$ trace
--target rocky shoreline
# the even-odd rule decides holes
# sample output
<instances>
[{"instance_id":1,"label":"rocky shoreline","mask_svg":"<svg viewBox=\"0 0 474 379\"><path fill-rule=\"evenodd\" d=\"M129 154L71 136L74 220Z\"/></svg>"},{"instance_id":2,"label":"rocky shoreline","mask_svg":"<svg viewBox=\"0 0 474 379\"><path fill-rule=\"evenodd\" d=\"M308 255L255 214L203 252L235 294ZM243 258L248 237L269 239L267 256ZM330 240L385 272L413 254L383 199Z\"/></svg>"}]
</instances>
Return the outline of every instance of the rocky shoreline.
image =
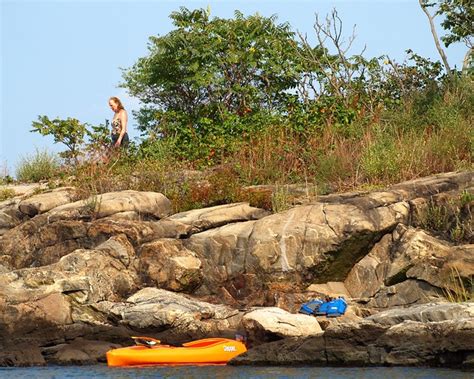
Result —
<instances>
[{"instance_id":1,"label":"rocky shoreline","mask_svg":"<svg viewBox=\"0 0 474 379\"><path fill-rule=\"evenodd\" d=\"M18 195L0 203L0 366L59 364L91 364L104 361L107 349L130 344L130 335L147 335L172 344L210 336L232 337L237 333L247 335L250 349L231 364L275 365L362 366L400 365L474 368L474 302L461 300L459 283L465 283L471 292L474 273L474 235L466 235L462 243L453 244L422 228L433 212L469 193L462 206L462 222L474 229L473 218L474 171L441 174L402 183L382 191L327 195L275 215L242 202L172 214L169 200L160 193L127 191L102 194L78 201L76 189L69 187L40 191L35 186L12 187ZM300 305L314 297L344 296L350 304L346 315L333 319L296 314ZM450 295L460 302L448 302Z\"/></svg>"}]
</instances>

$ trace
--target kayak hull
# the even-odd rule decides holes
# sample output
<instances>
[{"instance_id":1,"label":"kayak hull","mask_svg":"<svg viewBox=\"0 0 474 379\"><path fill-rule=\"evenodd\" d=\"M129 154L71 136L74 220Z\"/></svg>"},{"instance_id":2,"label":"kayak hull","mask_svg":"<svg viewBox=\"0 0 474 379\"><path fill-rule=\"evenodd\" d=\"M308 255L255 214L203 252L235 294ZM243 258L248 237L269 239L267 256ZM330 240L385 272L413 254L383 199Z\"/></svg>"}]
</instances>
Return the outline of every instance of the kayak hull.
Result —
<instances>
[{"instance_id":1,"label":"kayak hull","mask_svg":"<svg viewBox=\"0 0 474 379\"><path fill-rule=\"evenodd\" d=\"M107 361L108 366L131 366L156 365L215 364L226 364L229 360L246 351L245 345L239 341L222 338L210 338L190 342L185 344L181 347L177 347L165 345L159 345L151 347L141 346L134 346L115 349L111 350L106 353Z\"/></svg>"}]
</instances>

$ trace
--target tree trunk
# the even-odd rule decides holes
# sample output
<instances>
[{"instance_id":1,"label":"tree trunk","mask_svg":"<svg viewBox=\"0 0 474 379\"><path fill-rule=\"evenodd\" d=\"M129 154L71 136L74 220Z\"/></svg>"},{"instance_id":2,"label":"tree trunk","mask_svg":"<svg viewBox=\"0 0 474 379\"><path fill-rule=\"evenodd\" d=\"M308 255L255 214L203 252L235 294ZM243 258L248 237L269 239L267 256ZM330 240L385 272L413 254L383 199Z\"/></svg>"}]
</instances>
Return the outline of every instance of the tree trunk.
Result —
<instances>
[{"instance_id":1,"label":"tree trunk","mask_svg":"<svg viewBox=\"0 0 474 379\"><path fill-rule=\"evenodd\" d=\"M453 76L446 56L444 51L442 48L438 38L433 19L434 18L428 11L423 3L423 0L419 0L419 3L423 11L426 15L428 18L430 24L431 32L433 36L436 47L440 55L446 69L447 73L450 78Z\"/></svg>"}]
</instances>

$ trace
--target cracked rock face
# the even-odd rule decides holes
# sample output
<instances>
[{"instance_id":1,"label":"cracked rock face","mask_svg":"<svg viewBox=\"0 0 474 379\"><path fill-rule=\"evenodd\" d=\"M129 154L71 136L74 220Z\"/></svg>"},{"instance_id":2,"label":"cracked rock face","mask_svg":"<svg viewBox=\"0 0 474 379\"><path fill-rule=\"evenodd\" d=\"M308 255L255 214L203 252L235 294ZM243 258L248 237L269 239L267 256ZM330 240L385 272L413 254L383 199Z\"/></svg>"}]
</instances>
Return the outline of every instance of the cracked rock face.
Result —
<instances>
[{"instance_id":1,"label":"cracked rock face","mask_svg":"<svg viewBox=\"0 0 474 379\"><path fill-rule=\"evenodd\" d=\"M201 271L202 263L195 253L185 248L180 240L170 239L159 239L149 243L143 244L140 251L139 269L143 283L165 289L178 292L191 292L202 284L203 279Z\"/></svg>"},{"instance_id":2,"label":"cracked rock face","mask_svg":"<svg viewBox=\"0 0 474 379\"><path fill-rule=\"evenodd\" d=\"M129 336L139 333L175 343L213 336L233 337L236 331L246 330L260 358L245 358L249 362L370 365L413 364L451 364L473 360L474 354L468 343L453 345L447 338L472 338L471 312L437 305L439 311L414 309L412 313L383 314L376 320L345 317L334 320L291 314L280 308L253 309L254 306L278 306L296 312L302 303L326 293L341 293L348 297L352 315L370 314L393 307L399 308L444 298L447 290L456 291L451 275L454 269L464 281L474 275L472 244L454 246L411 226L414 200L448 191L452 197L473 186L474 173L450 173L400 184L384 191L323 196L316 202L271 215L246 203L230 204L169 215L169 201L162 194L128 191L100 195L73 203L73 189L56 190L55 194L24 195L0 203L0 336L0 364L89 363L99 359L104 350L115 344L130 344ZM28 361L17 347L22 347L32 358ZM285 340L263 344L262 350L258 344L280 338ZM326 331L322 336L319 321Z\"/></svg>"},{"instance_id":3,"label":"cracked rock face","mask_svg":"<svg viewBox=\"0 0 474 379\"><path fill-rule=\"evenodd\" d=\"M353 298L371 298L368 305L378 308L383 308L435 301L446 296L446 291L457 292L460 279L464 278L468 281L474 274L474 245L453 246L434 237L418 229L408 228L400 224L391 235L387 235L362 259L351 269L345 281L346 286Z\"/></svg>"},{"instance_id":4,"label":"cracked rock face","mask_svg":"<svg viewBox=\"0 0 474 379\"><path fill-rule=\"evenodd\" d=\"M44 325L46 329L68 325L74 323L80 307L105 300L120 300L136 290L138 281L134 264L134 250L124 236L117 236L93 250L78 250L62 258L55 264L43 267L17 270L0 275L0 329L12 336L18 337L33 332L42 333L40 326Z\"/></svg>"},{"instance_id":5,"label":"cracked rock face","mask_svg":"<svg viewBox=\"0 0 474 379\"><path fill-rule=\"evenodd\" d=\"M263 289L262 284L276 281L287 282L302 286L312 283L323 283L328 280L343 280L355 263L367 253L369 248L379 240L383 234L392 230L400 222L408 217L408 203L396 203L387 207L379 207L363 210L353 204L320 204L297 207L285 212L268 216L259 220L227 225L192 235L185 243L187 248L195 252L202 262L205 281L201 290L205 293L216 293L216 289L223 283L234 298L241 299ZM257 280L240 283L243 274L256 276ZM257 287L248 287L254 283Z\"/></svg>"}]
</instances>

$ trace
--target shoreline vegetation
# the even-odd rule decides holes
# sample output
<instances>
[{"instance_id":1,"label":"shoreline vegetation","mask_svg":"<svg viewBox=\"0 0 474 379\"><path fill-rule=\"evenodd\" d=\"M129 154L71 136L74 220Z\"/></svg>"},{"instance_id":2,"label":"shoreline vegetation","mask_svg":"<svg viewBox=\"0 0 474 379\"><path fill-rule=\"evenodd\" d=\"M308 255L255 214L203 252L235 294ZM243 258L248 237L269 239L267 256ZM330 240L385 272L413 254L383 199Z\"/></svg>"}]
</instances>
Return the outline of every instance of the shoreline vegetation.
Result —
<instances>
[{"instance_id":1,"label":"shoreline vegetation","mask_svg":"<svg viewBox=\"0 0 474 379\"><path fill-rule=\"evenodd\" d=\"M385 56L367 59L362 54L348 55L355 35L344 38L342 21L335 10L323 20L316 17L314 28L317 43L313 44L286 24L278 24L275 17L245 16L237 10L231 19L212 18L208 9L189 10L183 7L170 15L176 28L164 36L150 37L149 54L124 71L122 87L141 101L142 108L134 114L142 136L124 153L105 158L110 141L106 125L90 125L71 118L50 120L47 116L39 116L31 131L53 136L55 141L68 148L57 156L42 150L20 162L16 175L19 182L50 181L50 186L72 185L80 189L83 197L125 189L161 192L171 200L175 212L240 201L277 212L295 205L291 189L296 186L310 198L336 192L377 189L400 182L444 172L472 169L474 140L474 88L472 56L462 71L443 69L442 63L430 61L407 49L407 61L400 64ZM449 25L444 27L451 37L469 38ZM7 183L13 180L6 172L0 178L0 183ZM449 19L453 15L440 5L438 11ZM1 198L12 196L3 190Z\"/></svg>"}]
</instances>

